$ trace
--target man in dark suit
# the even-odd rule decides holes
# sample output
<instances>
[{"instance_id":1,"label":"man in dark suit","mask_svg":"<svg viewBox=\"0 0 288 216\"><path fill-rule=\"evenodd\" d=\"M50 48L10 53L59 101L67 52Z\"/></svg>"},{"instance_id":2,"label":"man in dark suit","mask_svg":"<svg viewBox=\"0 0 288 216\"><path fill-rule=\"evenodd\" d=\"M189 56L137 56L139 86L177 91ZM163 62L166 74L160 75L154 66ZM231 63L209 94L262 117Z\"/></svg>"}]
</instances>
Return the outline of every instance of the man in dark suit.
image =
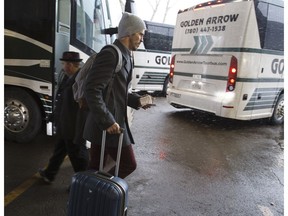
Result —
<instances>
[{"instance_id":1,"label":"man in dark suit","mask_svg":"<svg viewBox=\"0 0 288 216\"><path fill-rule=\"evenodd\" d=\"M105 158L109 155L116 161L118 140L120 131L120 127L124 129L124 136L119 171L119 177L124 178L134 171L137 165L131 144L135 143L128 124L127 111L127 105L135 109L139 109L141 107L145 109L150 105L142 106L140 102L140 96L136 94L132 94L128 92L130 82L132 78L133 63L132 58L132 51L136 50L142 42L146 27L144 22L138 17L132 14L124 13L120 21L118 28L118 38L114 43L120 50L122 54L120 57L123 63L120 71L116 73L114 79L111 79L118 61L117 51L112 48L107 48L103 49L98 53L90 73L88 74L85 85L85 96L89 108L89 112L85 126L84 133L84 138L91 142L90 158L89 169L99 170L101 142L103 129L107 131L105 154ZM111 92L107 94L110 83L112 83ZM109 172L114 175L113 168ZM109 98L108 102L105 98Z\"/></svg>"},{"instance_id":2,"label":"man in dark suit","mask_svg":"<svg viewBox=\"0 0 288 216\"><path fill-rule=\"evenodd\" d=\"M75 78L80 69L81 60L78 52L64 52L61 59L63 66L64 75L57 92L56 99L56 105L53 116L56 128L56 132L58 139L55 146L53 154L50 159L47 168L38 170L41 178L47 183L52 183L62 164L66 156L68 155L75 173L76 172L83 171L87 169L89 157L87 148L86 147L86 142L83 138L82 135L84 124L78 122L84 122L86 117L85 112L87 111L79 109L78 103L74 101L72 86L75 82Z\"/></svg>"}]
</instances>

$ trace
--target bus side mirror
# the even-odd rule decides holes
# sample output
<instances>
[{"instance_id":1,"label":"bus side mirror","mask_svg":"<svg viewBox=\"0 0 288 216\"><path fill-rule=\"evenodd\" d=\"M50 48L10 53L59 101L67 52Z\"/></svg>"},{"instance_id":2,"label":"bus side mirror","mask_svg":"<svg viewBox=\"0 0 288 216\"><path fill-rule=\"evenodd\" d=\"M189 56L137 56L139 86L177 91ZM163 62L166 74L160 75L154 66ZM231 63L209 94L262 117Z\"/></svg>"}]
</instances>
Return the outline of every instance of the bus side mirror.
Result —
<instances>
[{"instance_id":1,"label":"bus side mirror","mask_svg":"<svg viewBox=\"0 0 288 216\"><path fill-rule=\"evenodd\" d=\"M111 37L113 34L117 34L118 32L118 27L114 27L116 28L110 28L104 29L102 30L102 34L109 34Z\"/></svg>"}]
</instances>

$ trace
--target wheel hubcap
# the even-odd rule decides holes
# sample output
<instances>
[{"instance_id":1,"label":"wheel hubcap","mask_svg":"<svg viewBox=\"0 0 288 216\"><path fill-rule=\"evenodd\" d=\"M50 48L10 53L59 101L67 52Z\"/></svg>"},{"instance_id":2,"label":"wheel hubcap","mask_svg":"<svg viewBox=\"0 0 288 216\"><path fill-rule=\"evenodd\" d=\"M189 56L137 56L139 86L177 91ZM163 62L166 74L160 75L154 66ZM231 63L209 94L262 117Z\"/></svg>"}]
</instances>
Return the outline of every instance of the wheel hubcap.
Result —
<instances>
[{"instance_id":1,"label":"wheel hubcap","mask_svg":"<svg viewBox=\"0 0 288 216\"><path fill-rule=\"evenodd\" d=\"M29 120L29 115L27 107L26 107L19 101L15 100L11 100L7 102L6 101L4 113L5 128L10 131L13 132L22 132L27 127Z\"/></svg>"},{"instance_id":2,"label":"wheel hubcap","mask_svg":"<svg viewBox=\"0 0 288 216\"><path fill-rule=\"evenodd\" d=\"M284 118L284 100L282 100L282 102L281 100L276 108L276 118L279 120L283 118Z\"/></svg>"}]
</instances>

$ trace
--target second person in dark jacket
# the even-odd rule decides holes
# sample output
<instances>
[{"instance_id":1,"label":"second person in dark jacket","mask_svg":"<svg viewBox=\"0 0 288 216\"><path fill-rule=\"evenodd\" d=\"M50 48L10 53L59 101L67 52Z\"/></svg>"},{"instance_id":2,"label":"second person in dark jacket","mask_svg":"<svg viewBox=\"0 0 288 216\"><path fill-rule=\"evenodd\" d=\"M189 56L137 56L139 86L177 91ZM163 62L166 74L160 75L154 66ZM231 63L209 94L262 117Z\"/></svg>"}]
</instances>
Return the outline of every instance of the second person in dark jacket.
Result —
<instances>
[{"instance_id":1,"label":"second person in dark jacket","mask_svg":"<svg viewBox=\"0 0 288 216\"><path fill-rule=\"evenodd\" d=\"M79 52L63 52L63 55L61 59L63 67L64 75L57 92L56 99L56 105L53 116L56 128L57 140L54 149L53 154L50 158L48 166L44 169L40 169L39 173L45 182L49 183L53 182L66 156L68 155L75 173L76 172L83 171L87 169L89 157L87 148L86 147L86 142L83 138L83 129L86 117L86 111L80 109L78 103L74 100L72 86L75 82L75 78L80 69L80 64L82 60L79 57Z\"/></svg>"}]
</instances>

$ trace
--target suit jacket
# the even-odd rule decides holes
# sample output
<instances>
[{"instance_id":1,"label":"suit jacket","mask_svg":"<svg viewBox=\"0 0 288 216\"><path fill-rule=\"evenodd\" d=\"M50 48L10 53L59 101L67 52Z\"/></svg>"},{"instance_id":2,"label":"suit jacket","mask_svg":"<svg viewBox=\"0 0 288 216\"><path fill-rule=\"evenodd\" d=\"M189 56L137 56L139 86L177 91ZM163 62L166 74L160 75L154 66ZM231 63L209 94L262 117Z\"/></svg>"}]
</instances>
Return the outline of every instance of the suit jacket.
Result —
<instances>
[{"instance_id":1,"label":"suit jacket","mask_svg":"<svg viewBox=\"0 0 288 216\"><path fill-rule=\"evenodd\" d=\"M123 128L125 129L124 133L123 146L135 143L128 124L127 111L127 105L135 109L139 109L139 100L140 96L136 94L132 94L128 93L129 84L131 80L133 67L130 52L118 39L114 43L122 52L123 63L121 71L117 72L114 79L111 78L113 74L118 61L117 52L112 48L106 48L101 50L98 54L90 72L87 77L85 84L85 96L89 109L89 113L86 122L84 132L84 138L88 140L92 143L101 144L102 132L111 126L116 122ZM118 139L119 135L112 135L107 133L106 145L116 147L118 144ZM109 84L113 80L112 89L107 104L105 101Z\"/></svg>"}]
</instances>

